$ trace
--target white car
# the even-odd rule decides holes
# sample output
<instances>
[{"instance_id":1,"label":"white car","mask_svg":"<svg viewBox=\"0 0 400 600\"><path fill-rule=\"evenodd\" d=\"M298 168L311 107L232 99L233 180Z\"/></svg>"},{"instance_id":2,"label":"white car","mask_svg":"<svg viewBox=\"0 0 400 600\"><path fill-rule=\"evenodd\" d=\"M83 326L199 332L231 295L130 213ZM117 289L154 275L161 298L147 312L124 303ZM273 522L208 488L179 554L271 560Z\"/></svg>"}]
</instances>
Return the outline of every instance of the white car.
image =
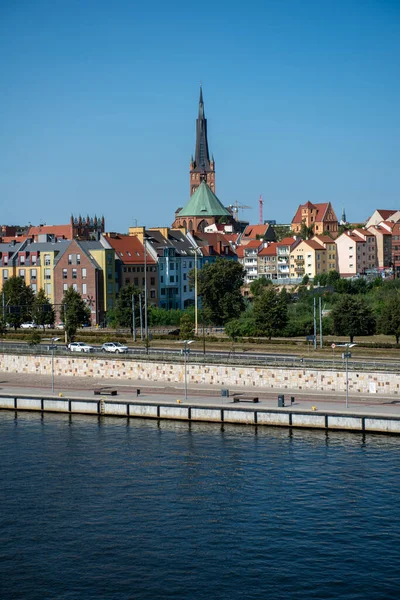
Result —
<instances>
[{"instance_id":1,"label":"white car","mask_svg":"<svg viewBox=\"0 0 400 600\"><path fill-rule=\"evenodd\" d=\"M59 323L54 327L57 329L64 329L64 324L65 323L61 322Z\"/></svg>"},{"instance_id":2,"label":"white car","mask_svg":"<svg viewBox=\"0 0 400 600\"><path fill-rule=\"evenodd\" d=\"M126 353L130 352L128 347L123 345L118 342L110 342L108 343L104 343L102 346L102 350L106 352L117 353Z\"/></svg>"},{"instance_id":3,"label":"white car","mask_svg":"<svg viewBox=\"0 0 400 600\"><path fill-rule=\"evenodd\" d=\"M35 323L31 322L21 323L20 327L24 329L34 329L38 326Z\"/></svg>"},{"instance_id":4,"label":"white car","mask_svg":"<svg viewBox=\"0 0 400 600\"><path fill-rule=\"evenodd\" d=\"M68 345L68 349L72 352L85 352L87 353L95 351L94 347L84 343L85 342L72 342Z\"/></svg>"}]
</instances>

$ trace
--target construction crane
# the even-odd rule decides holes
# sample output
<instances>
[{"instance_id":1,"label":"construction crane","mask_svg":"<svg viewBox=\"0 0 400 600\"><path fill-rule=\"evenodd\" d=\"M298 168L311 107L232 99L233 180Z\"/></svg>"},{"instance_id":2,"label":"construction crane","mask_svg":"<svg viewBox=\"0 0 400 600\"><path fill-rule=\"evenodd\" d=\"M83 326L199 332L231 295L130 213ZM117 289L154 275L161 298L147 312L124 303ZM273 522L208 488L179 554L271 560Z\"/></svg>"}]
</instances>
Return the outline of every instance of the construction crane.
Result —
<instances>
[{"instance_id":1,"label":"construction crane","mask_svg":"<svg viewBox=\"0 0 400 600\"><path fill-rule=\"evenodd\" d=\"M259 224L262 225L263 223L263 202L262 195L260 195L259 204Z\"/></svg>"},{"instance_id":2,"label":"construction crane","mask_svg":"<svg viewBox=\"0 0 400 600\"><path fill-rule=\"evenodd\" d=\"M235 203L230 205L229 204L229 209L231 209L234 218L237 222L239 220L239 216L238 215L239 209L248 209L252 208L251 206L239 204L238 201L235 201Z\"/></svg>"}]
</instances>

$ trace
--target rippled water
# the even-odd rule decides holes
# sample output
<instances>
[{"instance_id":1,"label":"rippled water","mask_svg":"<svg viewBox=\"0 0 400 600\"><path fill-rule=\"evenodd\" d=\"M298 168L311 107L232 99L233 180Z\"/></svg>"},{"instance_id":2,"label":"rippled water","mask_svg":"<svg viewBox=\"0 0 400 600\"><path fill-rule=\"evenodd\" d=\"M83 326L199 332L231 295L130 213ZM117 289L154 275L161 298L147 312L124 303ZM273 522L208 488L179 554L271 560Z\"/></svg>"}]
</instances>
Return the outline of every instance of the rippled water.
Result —
<instances>
[{"instance_id":1,"label":"rippled water","mask_svg":"<svg viewBox=\"0 0 400 600\"><path fill-rule=\"evenodd\" d=\"M400 438L283 430L270 428L248 428L152 421L58 416L2 412L0 416L0 597L8 600L81 599L280 599L388 599L400 597L400 490L399 476Z\"/></svg>"}]
</instances>

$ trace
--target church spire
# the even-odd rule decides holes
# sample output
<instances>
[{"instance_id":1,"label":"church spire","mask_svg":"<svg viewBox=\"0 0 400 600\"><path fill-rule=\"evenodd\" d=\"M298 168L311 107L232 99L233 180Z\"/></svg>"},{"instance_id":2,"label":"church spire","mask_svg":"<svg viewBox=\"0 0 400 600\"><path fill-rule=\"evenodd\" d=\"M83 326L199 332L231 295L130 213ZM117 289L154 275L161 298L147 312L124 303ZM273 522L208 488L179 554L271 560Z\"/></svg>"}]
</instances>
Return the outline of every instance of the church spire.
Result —
<instances>
[{"instance_id":1,"label":"church spire","mask_svg":"<svg viewBox=\"0 0 400 600\"><path fill-rule=\"evenodd\" d=\"M195 191L202 181L206 182L215 194L215 165L214 160L210 161L207 132L207 120L205 116L202 86L200 84L200 93L199 100L198 117L196 121L196 143L194 160L191 161L190 176L190 188L191 194Z\"/></svg>"}]
</instances>

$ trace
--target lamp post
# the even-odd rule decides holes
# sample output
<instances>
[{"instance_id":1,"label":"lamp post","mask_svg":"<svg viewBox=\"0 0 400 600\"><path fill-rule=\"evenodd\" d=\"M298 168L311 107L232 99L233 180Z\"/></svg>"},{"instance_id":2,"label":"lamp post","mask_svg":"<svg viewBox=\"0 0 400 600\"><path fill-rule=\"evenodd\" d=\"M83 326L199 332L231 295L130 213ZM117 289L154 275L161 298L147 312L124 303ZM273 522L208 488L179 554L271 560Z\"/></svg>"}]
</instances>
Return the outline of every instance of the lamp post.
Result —
<instances>
[{"instance_id":1,"label":"lamp post","mask_svg":"<svg viewBox=\"0 0 400 600\"><path fill-rule=\"evenodd\" d=\"M195 341L193 340L184 340L182 341L183 347L182 352L184 356L184 400L186 403L187 399L187 357L190 351L191 350L187 347Z\"/></svg>"},{"instance_id":2,"label":"lamp post","mask_svg":"<svg viewBox=\"0 0 400 600\"><path fill-rule=\"evenodd\" d=\"M350 351L348 350L353 347L357 345L354 343L346 343L344 344L340 344L332 345L333 349L335 347L341 347L345 348L345 352L343 353L342 354L342 358L346 359L345 360L346 376L346 410L348 407L348 403L349 395L348 390L349 386L348 375L348 359L352 356Z\"/></svg>"},{"instance_id":3,"label":"lamp post","mask_svg":"<svg viewBox=\"0 0 400 600\"><path fill-rule=\"evenodd\" d=\"M54 356L55 342L59 340L61 338L57 337L53 337L51 338L44 338L45 341L50 341L52 342L51 349L51 360L52 378L52 393L54 393Z\"/></svg>"}]
</instances>

